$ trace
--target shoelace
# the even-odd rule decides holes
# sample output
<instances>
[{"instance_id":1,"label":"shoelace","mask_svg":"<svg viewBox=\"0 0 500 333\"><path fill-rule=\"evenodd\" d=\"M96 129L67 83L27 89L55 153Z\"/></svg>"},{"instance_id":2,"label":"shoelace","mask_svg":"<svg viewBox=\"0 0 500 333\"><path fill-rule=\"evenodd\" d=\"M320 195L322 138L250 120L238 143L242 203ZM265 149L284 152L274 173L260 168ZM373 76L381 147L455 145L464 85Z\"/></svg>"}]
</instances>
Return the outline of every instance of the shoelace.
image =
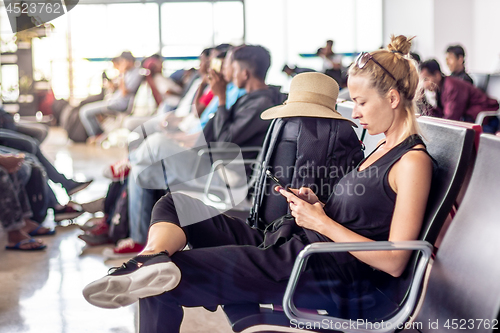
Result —
<instances>
[{"instance_id":1,"label":"shoelace","mask_svg":"<svg viewBox=\"0 0 500 333\"><path fill-rule=\"evenodd\" d=\"M137 266L139 263L139 262L133 259L130 259L128 262L124 263L120 266L111 267L108 271L108 275L109 275L115 272L120 270L125 269L127 268L129 264L132 264Z\"/></svg>"},{"instance_id":2,"label":"shoelace","mask_svg":"<svg viewBox=\"0 0 500 333\"><path fill-rule=\"evenodd\" d=\"M132 264L133 265L138 266L139 264L139 262L134 259L130 259L128 262L124 263L120 266L112 267L108 270L108 275L109 275L117 271L128 268L128 265ZM158 253L153 255L149 255L152 257L148 259L148 260L161 254L165 254L165 255L169 256L169 255L168 251L162 251ZM142 263L143 264L146 262Z\"/></svg>"}]
</instances>

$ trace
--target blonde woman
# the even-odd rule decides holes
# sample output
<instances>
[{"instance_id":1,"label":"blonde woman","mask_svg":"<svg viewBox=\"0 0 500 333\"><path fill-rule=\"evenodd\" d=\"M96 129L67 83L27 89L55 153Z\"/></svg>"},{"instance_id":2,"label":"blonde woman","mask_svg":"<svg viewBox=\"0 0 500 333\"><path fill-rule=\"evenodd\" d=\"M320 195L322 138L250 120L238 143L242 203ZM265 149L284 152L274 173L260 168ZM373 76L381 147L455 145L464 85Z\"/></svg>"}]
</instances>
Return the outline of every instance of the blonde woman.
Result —
<instances>
[{"instance_id":1,"label":"blonde woman","mask_svg":"<svg viewBox=\"0 0 500 333\"><path fill-rule=\"evenodd\" d=\"M386 138L373 153L360 163L356 169L340 180L333 194L325 204L319 202L316 195L308 188L294 189L295 195L277 187L289 203L292 217L279 219L263 231L251 228L243 220L223 215L219 215L198 223L180 227L178 214L204 210L210 214L210 208L180 195L174 205L172 195L165 196L155 205L147 245L143 252L107 276L88 285L84 290L84 295L89 302L99 307L117 307L130 304L140 299L140 332L178 332L183 316L183 306L202 306L214 310L218 305L239 304L281 304L294 262L299 252L308 244L316 242L367 242L379 240L401 241L417 239L421 227L432 177L432 163L418 134L414 105L419 76L413 61L409 60L410 41L404 35L393 38L387 49L361 54L349 72L349 89L355 105L353 115L370 134L384 133ZM371 252L339 253L320 255L311 260L300 281L294 301L297 306L327 309L332 305L362 295L373 287L374 268L390 279L399 276L406 266L410 253L396 252ZM188 251L181 251L187 243L193 248ZM320 284L325 278L329 284Z\"/></svg>"}]
</instances>

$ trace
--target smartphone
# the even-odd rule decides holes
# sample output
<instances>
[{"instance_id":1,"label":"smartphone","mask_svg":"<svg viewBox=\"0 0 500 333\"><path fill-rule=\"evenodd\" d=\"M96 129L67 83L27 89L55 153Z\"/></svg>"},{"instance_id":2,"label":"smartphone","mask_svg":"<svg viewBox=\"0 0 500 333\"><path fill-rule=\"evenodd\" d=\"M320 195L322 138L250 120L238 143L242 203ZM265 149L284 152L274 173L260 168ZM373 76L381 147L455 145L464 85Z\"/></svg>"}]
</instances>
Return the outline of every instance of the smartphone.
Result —
<instances>
[{"instance_id":1,"label":"smartphone","mask_svg":"<svg viewBox=\"0 0 500 333\"><path fill-rule=\"evenodd\" d=\"M293 194L298 197L293 191L291 191L289 187L286 187L282 185L278 179L273 175L271 171L267 170L266 171L266 176L272 180L273 180L275 184L281 187L287 191Z\"/></svg>"},{"instance_id":2,"label":"smartphone","mask_svg":"<svg viewBox=\"0 0 500 333\"><path fill-rule=\"evenodd\" d=\"M220 73L222 68L222 59L216 58L212 58L211 61L210 68L214 70L216 73Z\"/></svg>"}]
</instances>

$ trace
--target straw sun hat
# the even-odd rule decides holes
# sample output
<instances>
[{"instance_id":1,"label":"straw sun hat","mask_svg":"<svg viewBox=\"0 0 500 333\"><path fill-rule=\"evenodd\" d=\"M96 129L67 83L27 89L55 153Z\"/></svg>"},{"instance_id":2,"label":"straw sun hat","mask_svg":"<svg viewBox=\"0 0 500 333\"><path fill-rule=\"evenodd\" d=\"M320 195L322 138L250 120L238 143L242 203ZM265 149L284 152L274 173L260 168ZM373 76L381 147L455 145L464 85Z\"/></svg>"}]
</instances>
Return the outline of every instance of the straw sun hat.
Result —
<instances>
[{"instance_id":1,"label":"straw sun hat","mask_svg":"<svg viewBox=\"0 0 500 333\"><path fill-rule=\"evenodd\" d=\"M339 91L339 87L336 81L325 74L312 72L298 74L292 79L288 98L283 105L273 107L264 111L261 115L261 119L269 119L301 116L306 117L333 118L336 119L349 120L336 111L336 102Z\"/></svg>"}]
</instances>

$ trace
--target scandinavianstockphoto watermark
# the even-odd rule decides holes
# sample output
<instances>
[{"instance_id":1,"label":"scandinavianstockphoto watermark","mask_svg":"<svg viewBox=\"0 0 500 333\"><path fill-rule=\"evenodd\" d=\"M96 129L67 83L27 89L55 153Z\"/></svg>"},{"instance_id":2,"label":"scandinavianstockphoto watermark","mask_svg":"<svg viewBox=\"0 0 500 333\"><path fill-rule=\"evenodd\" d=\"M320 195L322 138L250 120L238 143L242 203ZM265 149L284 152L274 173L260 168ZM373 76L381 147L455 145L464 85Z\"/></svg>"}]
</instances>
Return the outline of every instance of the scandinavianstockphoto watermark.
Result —
<instances>
[{"instance_id":1,"label":"scandinavianstockphoto watermark","mask_svg":"<svg viewBox=\"0 0 500 333\"><path fill-rule=\"evenodd\" d=\"M315 181L308 186L319 198L327 198L333 193L336 195L359 196L363 196L366 190L365 185L354 179L359 178L379 178L379 170L377 166L371 166L362 172L351 173L355 166L346 167L332 166L328 167L324 166L316 166L305 165L298 167L293 166L281 167L280 166L273 168L273 173L276 178L281 179L290 179L295 178ZM263 190L265 196L274 195L280 195L274 191L274 186L266 186ZM283 183L282 186L294 187L294 184ZM344 178L343 183L337 183L340 178ZM259 191L263 189L255 189Z\"/></svg>"},{"instance_id":2,"label":"scandinavianstockphoto watermark","mask_svg":"<svg viewBox=\"0 0 500 333\"><path fill-rule=\"evenodd\" d=\"M381 321L379 322L370 322L364 319L352 320L348 320L340 322L325 318L320 322L299 322L296 320L290 320L290 328L316 330L322 329L323 330L354 330L365 329L374 330L387 329L391 330L400 329L410 329L421 330L423 326L422 322L408 322L395 325L393 323Z\"/></svg>"},{"instance_id":3,"label":"scandinavianstockphoto watermark","mask_svg":"<svg viewBox=\"0 0 500 333\"><path fill-rule=\"evenodd\" d=\"M377 322L371 322L364 319L352 320L347 320L340 322L325 318L320 322L299 322L296 320L290 320L290 327L300 329L308 329L312 330L316 329L331 330L357 330L361 329L376 330L384 329L391 330L399 330L404 329L417 330L421 331L425 328L435 330L467 330L471 331L483 329L487 330L491 329L495 330L498 329L499 321L498 319L463 319L429 320L427 322L409 321L404 323L400 323L396 325L390 322L383 321Z\"/></svg>"},{"instance_id":4,"label":"scandinavianstockphoto watermark","mask_svg":"<svg viewBox=\"0 0 500 333\"><path fill-rule=\"evenodd\" d=\"M74 8L78 4L79 0L3 0L3 10L5 10L13 33L14 33L38 27L55 19L65 14Z\"/></svg>"}]
</instances>

